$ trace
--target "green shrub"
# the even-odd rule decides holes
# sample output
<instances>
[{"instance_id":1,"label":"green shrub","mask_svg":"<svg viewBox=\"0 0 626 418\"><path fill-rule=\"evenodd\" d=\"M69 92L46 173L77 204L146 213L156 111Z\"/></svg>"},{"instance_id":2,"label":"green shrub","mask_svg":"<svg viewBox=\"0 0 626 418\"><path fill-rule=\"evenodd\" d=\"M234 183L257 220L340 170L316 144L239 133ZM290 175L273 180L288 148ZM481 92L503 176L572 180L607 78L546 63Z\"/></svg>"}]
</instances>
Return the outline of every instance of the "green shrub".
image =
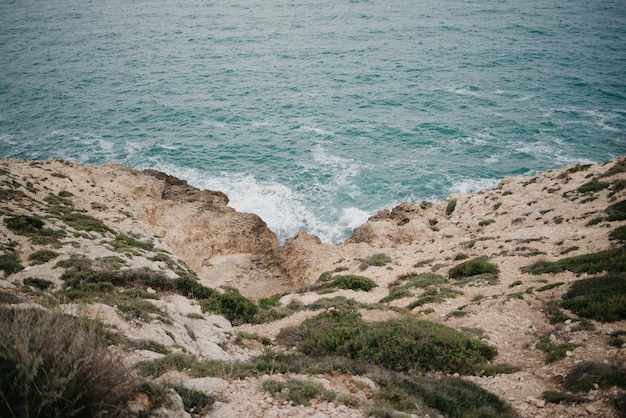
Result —
<instances>
[{"instance_id":1,"label":"green shrub","mask_svg":"<svg viewBox=\"0 0 626 418\"><path fill-rule=\"evenodd\" d=\"M0 310L0 391L3 397L0 407L0 416L31 417L81 417L122 416L135 387L134 377L122 366L123 362L113 356L107 348L101 327L72 317L38 310Z\"/></svg>"},{"instance_id":2,"label":"green shrub","mask_svg":"<svg viewBox=\"0 0 626 418\"><path fill-rule=\"evenodd\" d=\"M417 262L412 266L415 268L423 267L424 266L431 263L436 260L431 258L432 259L427 259Z\"/></svg>"},{"instance_id":3,"label":"green shrub","mask_svg":"<svg viewBox=\"0 0 626 418\"><path fill-rule=\"evenodd\" d=\"M24 269L24 267L21 263L19 257L16 253L12 252L8 252L0 255L0 270L4 271L5 277L18 272Z\"/></svg>"},{"instance_id":4,"label":"green shrub","mask_svg":"<svg viewBox=\"0 0 626 418\"><path fill-rule=\"evenodd\" d=\"M357 313L339 311L335 314L324 313L306 320L291 332L299 341L298 350L306 355L317 356L344 356L354 360L378 365L394 371L428 371L437 370L470 373L495 356L497 350L478 341L467 338L464 334L439 324L407 317L383 322L365 323ZM282 340L283 329L277 338L277 342Z\"/></svg>"},{"instance_id":5,"label":"green shrub","mask_svg":"<svg viewBox=\"0 0 626 418\"><path fill-rule=\"evenodd\" d=\"M543 399L547 402L556 404L563 403L576 403L581 401L580 397L571 393L556 391L548 390L550 391L544 391L542 395Z\"/></svg>"},{"instance_id":6,"label":"green shrub","mask_svg":"<svg viewBox=\"0 0 626 418\"><path fill-rule=\"evenodd\" d=\"M479 221L479 226L483 227L486 226L487 226L496 222L494 219L486 219L488 220L483 220Z\"/></svg>"},{"instance_id":7,"label":"green shrub","mask_svg":"<svg viewBox=\"0 0 626 418\"><path fill-rule=\"evenodd\" d=\"M420 413L429 412L429 416L443 415L449 417L461 417L465 418L482 417L517 417L516 413L509 404L474 383L461 379L450 377L437 377L431 376L413 377L396 376L386 382L381 382L382 387L375 399L379 403L407 413ZM429 409L437 412L437 413L430 412Z\"/></svg>"},{"instance_id":8,"label":"green shrub","mask_svg":"<svg viewBox=\"0 0 626 418\"><path fill-rule=\"evenodd\" d=\"M441 302L449 298L453 298L459 295L463 294L463 292L446 287L428 286L421 295L419 295L418 299L408 305L407 308L411 310L429 303L436 303Z\"/></svg>"},{"instance_id":9,"label":"green shrub","mask_svg":"<svg viewBox=\"0 0 626 418\"><path fill-rule=\"evenodd\" d=\"M596 179L594 179L590 181L589 182L582 185L576 189L579 193L596 192L602 190L606 188L611 184L607 182L602 182Z\"/></svg>"},{"instance_id":10,"label":"green shrub","mask_svg":"<svg viewBox=\"0 0 626 418\"><path fill-rule=\"evenodd\" d=\"M316 310L329 309L333 308L336 310L344 310L355 311L360 308L368 306L355 301L356 300L352 298L347 298L343 296L337 296L330 298L321 298L306 307L310 310Z\"/></svg>"},{"instance_id":11,"label":"green shrub","mask_svg":"<svg viewBox=\"0 0 626 418\"><path fill-rule=\"evenodd\" d=\"M552 363L566 357L566 353L582 345L579 344L571 343L555 344L551 342L548 337L545 337L535 344L536 348L540 349L547 354L546 359L546 363Z\"/></svg>"},{"instance_id":12,"label":"green shrub","mask_svg":"<svg viewBox=\"0 0 626 418\"><path fill-rule=\"evenodd\" d=\"M28 258L32 265L43 264L55 258L59 255L57 252L50 250L45 249L41 249L30 254Z\"/></svg>"},{"instance_id":13,"label":"green shrub","mask_svg":"<svg viewBox=\"0 0 626 418\"><path fill-rule=\"evenodd\" d=\"M626 390L626 367L614 364L606 364L602 362L585 361L577 364L570 370L564 382L564 387L571 392L585 392L593 389L596 383L601 389L607 389L616 386Z\"/></svg>"},{"instance_id":14,"label":"green shrub","mask_svg":"<svg viewBox=\"0 0 626 418\"><path fill-rule=\"evenodd\" d=\"M280 304L281 295L274 295L272 296L267 298L263 298L259 300L259 307L263 309L268 309L270 308L279 306Z\"/></svg>"},{"instance_id":15,"label":"green shrub","mask_svg":"<svg viewBox=\"0 0 626 418\"><path fill-rule=\"evenodd\" d=\"M321 398L328 401L335 400L336 394L332 391L326 390L320 385L314 382L298 379L290 379L285 383L271 379L264 382L262 386L264 390L276 397L282 398L300 405L309 405L311 400L315 398Z\"/></svg>"},{"instance_id":16,"label":"green shrub","mask_svg":"<svg viewBox=\"0 0 626 418\"><path fill-rule=\"evenodd\" d=\"M376 266L380 267L383 266L392 261L390 257L384 254L375 254L362 261L360 265L360 270L366 270L370 266Z\"/></svg>"},{"instance_id":17,"label":"green shrub","mask_svg":"<svg viewBox=\"0 0 626 418\"><path fill-rule=\"evenodd\" d=\"M616 272L626 272L626 248L615 248L611 249L572 257L564 258L554 262L544 261L539 261L529 266L522 267L521 271L527 273L534 274L555 273L567 270L576 273L584 273L595 274L603 271Z\"/></svg>"},{"instance_id":18,"label":"green shrub","mask_svg":"<svg viewBox=\"0 0 626 418\"><path fill-rule=\"evenodd\" d=\"M626 224L615 229L609 233L609 239L612 240L616 240L622 242L626 241Z\"/></svg>"},{"instance_id":19,"label":"green shrub","mask_svg":"<svg viewBox=\"0 0 626 418\"><path fill-rule=\"evenodd\" d=\"M490 263L483 257L479 257L459 264L450 269L448 273L449 277L456 279L486 274L493 275L496 277L499 275L500 271L497 265Z\"/></svg>"},{"instance_id":20,"label":"green shrub","mask_svg":"<svg viewBox=\"0 0 626 418\"><path fill-rule=\"evenodd\" d=\"M445 212L447 216L449 216L453 213L455 209L457 204L457 200L455 199L453 199L449 201L446 207L446 208Z\"/></svg>"},{"instance_id":21,"label":"green shrub","mask_svg":"<svg viewBox=\"0 0 626 418\"><path fill-rule=\"evenodd\" d=\"M448 279L441 275L433 273L410 273L405 275L399 276L397 280L392 283L392 287L400 286L402 283L402 287L409 288L425 288L436 285L440 285L448 283Z\"/></svg>"},{"instance_id":22,"label":"green shrub","mask_svg":"<svg viewBox=\"0 0 626 418\"><path fill-rule=\"evenodd\" d=\"M5 218L4 221L6 227L16 233L23 235L36 234L40 232L44 226L44 222L41 218L32 216L22 215L18 215Z\"/></svg>"},{"instance_id":23,"label":"green shrub","mask_svg":"<svg viewBox=\"0 0 626 418\"><path fill-rule=\"evenodd\" d=\"M223 294L218 293L214 296L208 299L201 300L201 307L203 312L208 311L222 315L235 325L252 322L258 311L258 307L252 302L237 292L231 291Z\"/></svg>"},{"instance_id":24,"label":"green shrub","mask_svg":"<svg viewBox=\"0 0 626 418\"><path fill-rule=\"evenodd\" d=\"M38 278L33 277L29 277L24 279L23 283L26 285L42 290L46 290L53 286L55 284L49 280Z\"/></svg>"},{"instance_id":25,"label":"green shrub","mask_svg":"<svg viewBox=\"0 0 626 418\"><path fill-rule=\"evenodd\" d=\"M381 303L386 303L390 302L394 300L400 299L413 296L413 294L408 288L404 287L395 287L390 290L389 295L383 298L378 302Z\"/></svg>"},{"instance_id":26,"label":"green shrub","mask_svg":"<svg viewBox=\"0 0 626 418\"><path fill-rule=\"evenodd\" d=\"M626 319L626 273L610 273L604 276L594 277L573 282L570 288L565 294L561 303L563 307L570 310L580 316L585 318L592 319L602 322L613 322Z\"/></svg>"},{"instance_id":27,"label":"green shrub","mask_svg":"<svg viewBox=\"0 0 626 418\"><path fill-rule=\"evenodd\" d=\"M366 277L353 275L347 275L343 276L336 276L334 279L333 286L342 289L346 289L358 291L360 290L368 292L372 289L377 286L374 281Z\"/></svg>"},{"instance_id":28,"label":"green shrub","mask_svg":"<svg viewBox=\"0 0 626 418\"><path fill-rule=\"evenodd\" d=\"M118 234L112 244L113 244L114 251L123 252L130 248L136 248L144 250L153 250L155 245L151 242L140 241L124 234Z\"/></svg>"},{"instance_id":29,"label":"green shrub","mask_svg":"<svg viewBox=\"0 0 626 418\"><path fill-rule=\"evenodd\" d=\"M540 287L536 289L536 292L541 292L550 290L561 286L566 283L562 282L556 282L554 283L548 284Z\"/></svg>"},{"instance_id":30,"label":"green shrub","mask_svg":"<svg viewBox=\"0 0 626 418\"><path fill-rule=\"evenodd\" d=\"M626 200L622 200L611 205L606 208L605 211L608 216L607 220L612 221L621 220L626 219Z\"/></svg>"},{"instance_id":31,"label":"green shrub","mask_svg":"<svg viewBox=\"0 0 626 418\"><path fill-rule=\"evenodd\" d=\"M215 398L201 391L187 388L181 385L175 385L170 387L175 390L181 397L186 412L195 414L202 416L212 409L212 407L215 402Z\"/></svg>"}]
</instances>

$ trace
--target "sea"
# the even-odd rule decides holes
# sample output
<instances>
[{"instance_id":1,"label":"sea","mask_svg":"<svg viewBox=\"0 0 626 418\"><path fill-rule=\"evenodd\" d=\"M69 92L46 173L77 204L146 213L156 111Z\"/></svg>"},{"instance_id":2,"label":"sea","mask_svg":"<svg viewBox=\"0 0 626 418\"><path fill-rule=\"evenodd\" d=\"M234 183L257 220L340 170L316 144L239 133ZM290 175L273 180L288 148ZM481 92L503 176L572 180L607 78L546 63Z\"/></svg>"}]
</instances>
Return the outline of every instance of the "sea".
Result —
<instances>
[{"instance_id":1,"label":"sea","mask_svg":"<svg viewBox=\"0 0 626 418\"><path fill-rule=\"evenodd\" d=\"M504 176L524 176L571 164L607 161L626 154L626 0L9 0L0 0L0 158L44 159L61 158L88 164L119 162L138 169L153 168L186 180L194 186L226 192L234 209L258 214L282 241L303 229L327 242L340 242L377 211L404 202L443 201L452 193L469 193L494 187Z\"/></svg>"}]
</instances>

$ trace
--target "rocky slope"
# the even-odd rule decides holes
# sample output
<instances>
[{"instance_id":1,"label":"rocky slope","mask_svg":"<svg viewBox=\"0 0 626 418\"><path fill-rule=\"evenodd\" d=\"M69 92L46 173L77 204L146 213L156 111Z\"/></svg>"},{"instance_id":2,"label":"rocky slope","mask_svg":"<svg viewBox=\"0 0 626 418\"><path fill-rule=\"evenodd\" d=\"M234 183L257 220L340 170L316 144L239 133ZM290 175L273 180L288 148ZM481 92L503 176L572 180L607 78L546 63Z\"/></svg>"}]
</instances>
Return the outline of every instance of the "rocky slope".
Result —
<instances>
[{"instance_id":1,"label":"rocky slope","mask_svg":"<svg viewBox=\"0 0 626 418\"><path fill-rule=\"evenodd\" d=\"M572 283L626 264L622 253L598 271L559 271L535 274L523 269L539 261L553 261L622 247L626 191L626 158L609 163L567 167L526 178L505 178L495 189L468 195L453 195L441 203L404 204L379 212L341 244L327 244L302 231L282 245L258 216L234 211L223 193L197 189L180 180L154 171L137 171L120 165L82 166L66 161L0 160L0 234L1 256L0 303L26 309L41 308L96 319L125 340L116 349L130 366L176 353L231 363L259 356L265 348L290 352L275 341L280 331L322 311L334 312L351 303L366 321L381 321L401 317L424 318L474 335L497 350L497 363L512 365L508 373L474 373L460 378L477 384L509 403L518 416L539 417L620 416L621 388L598 388L577 394L574 402L551 403L543 399L545 391L565 392L563 383L576 365L593 360L620 368L626 360L626 349L619 342L626 329L624 317L603 321L582 318L558 305ZM375 408L379 383L369 377L340 373L252 373L240 378L225 373L199 376L187 369L162 373L155 381L179 383L217 398L208 416L361 416ZM289 381L297 378L311 380L340 395L333 401L319 397L308 406L286 400L263 389L265 380ZM174 392L160 409L141 391L131 405L138 415L187 416ZM455 266L471 260L482 260L498 267L498 272L452 278ZM327 287L337 276L369 277L377 286L367 291ZM224 309L226 299L239 302L245 297L255 302L243 316ZM99 293L84 283L106 276L112 286ZM435 277L436 284L408 285L416 277ZM551 348L563 348L563 355L548 363L546 357ZM207 289L218 289L218 295L198 296Z\"/></svg>"}]
</instances>

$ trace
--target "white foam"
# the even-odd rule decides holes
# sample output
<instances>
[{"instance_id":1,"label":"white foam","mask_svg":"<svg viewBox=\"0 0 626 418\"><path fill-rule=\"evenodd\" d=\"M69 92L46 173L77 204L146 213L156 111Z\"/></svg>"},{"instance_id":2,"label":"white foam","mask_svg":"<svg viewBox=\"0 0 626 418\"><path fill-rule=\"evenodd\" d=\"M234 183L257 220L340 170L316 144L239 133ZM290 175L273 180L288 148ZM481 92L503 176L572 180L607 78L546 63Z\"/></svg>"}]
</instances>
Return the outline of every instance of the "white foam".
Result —
<instances>
[{"instance_id":1,"label":"white foam","mask_svg":"<svg viewBox=\"0 0 626 418\"><path fill-rule=\"evenodd\" d=\"M487 190L493 188L497 185L499 180L495 179L487 178L467 178L459 181L454 184L450 187L450 192L455 193L470 194L479 191Z\"/></svg>"},{"instance_id":2,"label":"white foam","mask_svg":"<svg viewBox=\"0 0 626 418\"><path fill-rule=\"evenodd\" d=\"M319 135L324 136L333 136L336 134L332 131L331 131L320 128L308 126L302 126L298 129L301 131L308 132L312 132Z\"/></svg>"},{"instance_id":3,"label":"white foam","mask_svg":"<svg viewBox=\"0 0 626 418\"><path fill-rule=\"evenodd\" d=\"M15 145L18 143L12 139L13 137L13 135L7 134L0 134L0 142L2 142L8 145Z\"/></svg>"},{"instance_id":4,"label":"white foam","mask_svg":"<svg viewBox=\"0 0 626 418\"><path fill-rule=\"evenodd\" d=\"M347 208L344 208L340 217L339 220L341 224L352 230L364 224L368 220L371 215L367 212L362 210L355 207L351 207Z\"/></svg>"}]
</instances>

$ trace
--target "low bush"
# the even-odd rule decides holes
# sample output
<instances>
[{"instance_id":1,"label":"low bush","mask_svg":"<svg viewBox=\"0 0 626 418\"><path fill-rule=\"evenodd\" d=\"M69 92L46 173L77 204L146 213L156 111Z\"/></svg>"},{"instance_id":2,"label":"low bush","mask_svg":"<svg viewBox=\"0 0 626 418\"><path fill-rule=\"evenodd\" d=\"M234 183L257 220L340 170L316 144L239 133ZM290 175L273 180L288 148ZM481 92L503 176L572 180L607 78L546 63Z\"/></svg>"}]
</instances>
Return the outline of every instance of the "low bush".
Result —
<instances>
[{"instance_id":1,"label":"low bush","mask_svg":"<svg viewBox=\"0 0 626 418\"><path fill-rule=\"evenodd\" d=\"M124 415L126 404L136 386L132 374L122 366L123 362L112 355L105 342L103 330L95 324L64 315L37 310L3 310L0 314L0 389L3 399L0 403L0 416L29 417L104 417Z\"/></svg>"},{"instance_id":2,"label":"low bush","mask_svg":"<svg viewBox=\"0 0 626 418\"><path fill-rule=\"evenodd\" d=\"M496 222L494 219L485 219L487 220L483 220L479 221L479 226L483 227L486 226L487 226Z\"/></svg>"},{"instance_id":3,"label":"low bush","mask_svg":"<svg viewBox=\"0 0 626 418\"><path fill-rule=\"evenodd\" d=\"M443 415L449 417L469 418L474 417L517 417L516 413L510 405L495 395L483 389L476 384L465 380L451 377L440 377L428 376L414 377L395 376L380 382L381 388L375 399L377 403L407 413L427 413L432 416Z\"/></svg>"},{"instance_id":4,"label":"low bush","mask_svg":"<svg viewBox=\"0 0 626 418\"><path fill-rule=\"evenodd\" d=\"M44 225L44 222L41 218L32 216L24 215L16 215L4 219L4 222L7 228L18 234L24 235L35 234L39 233L42 229Z\"/></svg>"},{"instance_id":5,"label":"low bush","mask_svg":"<svg viewBox=\"0 0 626 418\"><path fill-rule=\"evenodd\" d=\"M24 267L21 263L19 257L16 253L12 252L7 252L0 255L0 268L4 273L5 277L18 272L24 269Z\"/></svg>"},{"instance_id":6,"label":"low bush","mask_svg":"<svg viewBox=\"0 0 626 418\"><path fill-rule=\"evenodd\" d=\"M540 349L547 354L546 359L546 363L552 363L556 361L560 360L566 357L566 353L582 345L574 343L569 343L555 344L550 341L548 337L545 337L535 344L536 348Z\"/></svg>"},{"instance_id":7,"label":"low bush","mask_svg":"<svg viewBox=\"0 0 626 418\"><path fill-rule=\"evenodd\" d=\"M496 277L499 275L500 271L498 266L492 263L490 263L483 257L478 257L459 264L450 269L448 273L450 278L457 279L480 275L492 275Z\"/></svg>"},{"instance_id":8,"label":"low bush","mask_svg":"<svg viewBox=\"0 0 626 418\"><path fill-rule=\"evenodd\" d=\"M181 385L175 385L170 387L177 392L182 399L185 411L189 413L193 413L195 415L203 416L212 409L212 407L215 402L215 398L201 391L187 388Z\"/></svg>"},{"instance_id":9,"label":"low bush","mask_svg":"<svg viewBox=\"0 0 626 418\"><path fill-rule=\"evenodd\" d=\"M375 266L379 267L383 266L392 261L390 257L384 254L375 254L362 261L360 265L360 270L366 270L370 266Z\"/></svg>"},{"instance_id":10,"label":"low bush","mask_svg":"<svg viewBox=\"0 0 626 418\"><path fill-rule=\"evenodd\" d=\"M33 277L29 277L24 279L23 283L26 285L36 288L40 290L46 290L53 286L55 284L49 280L38 278Z\"/></svg>"},{"instance_id":11,"label":"low bush","mask_svg":"<svg viewBox=\"0 0 626 418\"><path fill-rule=\"evenodd\" d=\"M626 367L614 364L608 364L601 362L586 361L577 364L570 370L564 382L564 388L572 392L585 392L593 389L596 384L602 389L607 389L616 386L626 390Z\"/></svg>"},{"instance_id":12,"label":"low bush","mask_svg":"<svg viewBox=\"0 0 626 418\"><path fill-rule=\"evenodd\" d=\"M31 264L35 265L39 264L43 264L59 256L57 252L50 250L45 249L41 249L30 254L28 258Z\"/></svg>"},{"instance_id":13,"label":"low bush","mask_svg":"<svg viewBox=\"0 0 626 418\"><path fill-rule=\"evenodd\" d=\"M435 323L408 318L403 318L382 322L365 323L357 312L323 313L302 322L299 326L282 330L277 337L277 342L284 342L289 336L291 345L297 344L298 350L306 355L317 356L343 356L361 362L378 365L393 371L425 371L440 370L449 372L472 373L494 357L497 352L494 348L472 339L453 329Z\"/></svg>"},{"instance_id":14,"label":"low bush","mask_svg":"<svg viewBox=\"0 0 626 418\"><path fill-rule=\"evenodd\" d=\"M551 391L544 391L542 395L543 399L547 402L556 404L563 403L576 403L581 401L581 398L578 396L570 393L550 390Z\"/></svg>"},{"instance_id":15,"label":"low bush","mask_svg":"<svg viewBox=\"0 0 626 418\"><path fill-rule=\"evenodd\" d=\"M115 239L112 243L114 251L123 252L133 248L145 250L154 250L154 245L152 242L140 241L132 237L128 236L124 234L118 234Z\"/></svg>"},{"instance_id":16,"label":"low bush","mask_svg":"<svg viewBox=\"0 0 626 418\"><path fill-rule=\"evenodd\" d=\"M310 381L298 379L289 379L286 383L271 379L265 381L262 386L264 390L271 394L275 397L284 399L300 405L309 405L311 400L315 398L320 398L330 402L336 398L335 392L324 389L320 384Z\"/></svg>"},{"instance_id":17,"label":"low bush","mask_svg":"<svg viewBox=\"0 0 626 418\"><path fill-rule=\"evenodd\" d=\"M230 291L222 294L218 293L215 296L199 301L203 312L209 311L214 313L221 314L235 325L253 322L254 318L258 311L258 307L254 303L235 291Z\"/></svg>"},{"instance_id":18,"label":"low bush","mask_svg":"<svg viewBox=\"0 0 626 418\"><path fill-rule=\"evenodd\" d=\"M438 303L450 298L454 298L459 295L463 294L463 292L447 287L430 286L425 289L423 293L419 295L418 299L409 304L407 308L411 310L417 307L422 306L429 303Z\"/></svg>"},{"instance_id":19,"label":"low bush","mask_svg":"<svg viewBox=\"0 0 626 418\"><path fill-rule=\"evenodd\" d=\"M563 307L570 310L580 316L585 318L592 319L602 322L613 322L626 319L626 273L609 273L603 276L584 279L573 282L570 288L565 294L561 303Z\"/></svg>"},{"instance_id":20,"label":"low bush","mask_svg":"<svg viewBox=\"0 0 626 418\"><path fill-rule=\"evenodd\" d=\"M394 287L396 288L392 288L389 292L389 295L383 298L378 302L381 303L386 303L390 302L394 300L400 299L413 296L413 294L408 288L402 287Z\"/></svg>"},{"instance_id":21,"label":"low bush","mask_svg":"<svg viewBox=\"0 0 626 418\"><path fill-rule=\"evenodd\" d=\"M614 248L607 250L599 251L599 252L564 258L553 262L543 260L522 268L521 271L525 273L536 274L555 273L567 270L576 273L584 273L595 274L603 271L616 272L626 272L626 248Z\"/></svg>"},{"instance_id":22,"label":"low bush","mask_svg":"<svg viewBox=\"0 0 626 418\"><path fill-rule=\"evenodd\" d=\"M611 184L607 182L603 182L596 179L594 179L578 187L576 190L580 193L596 192L602 190L606 188Z\"/></svg>"},{"instance_id":23,"label":"low bush","mask_svg":"<svg viewBox=\"0 0 626 418\"><path fill-rule=\"evenodd\" d=\"M446 208L445 212L447 216L449 216L453 213L455 209L457 204L457 200L455 199L453 199L449 201L446 207Z\"/></svg>"},{"instance_id":24,"label":"low bush","mask_svg":"<svg viewBox=\"0 0 626 418\"><path fill-rule=\"evenodd\" d=\"M345 275L341 276L336 276L329 286L344 289L359 291L369 291L378 285L372 280L366 277L353 275Z\"/></svg>"},{"instance_id":25,"label":"low bush","mask_svg":"<svg viewBox=\"0 0 626 418\"><path fill-rule=\"evenodd\" d=\"M626 224L615 229L609 233L609 238L610 240L614 240L622 242L626 241Z\"/></svg>"}]
</instances>

